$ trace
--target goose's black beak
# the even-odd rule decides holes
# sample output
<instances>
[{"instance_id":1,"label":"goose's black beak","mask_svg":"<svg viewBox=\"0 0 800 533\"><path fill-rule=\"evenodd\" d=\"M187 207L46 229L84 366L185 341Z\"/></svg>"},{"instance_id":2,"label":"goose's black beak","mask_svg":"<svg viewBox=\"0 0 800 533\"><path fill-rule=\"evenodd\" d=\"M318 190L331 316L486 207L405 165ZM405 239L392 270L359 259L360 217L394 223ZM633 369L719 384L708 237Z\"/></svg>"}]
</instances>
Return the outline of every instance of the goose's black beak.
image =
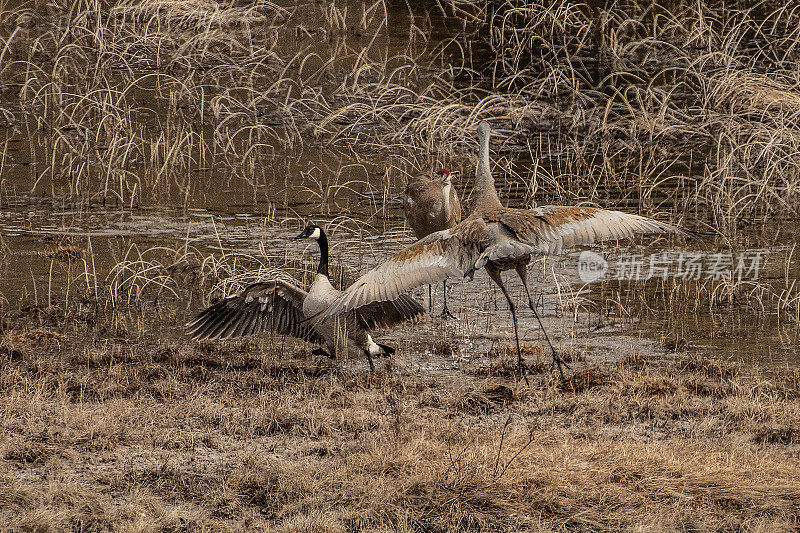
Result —
<instances>
[{"instance_id":1,"label":"goose's black beak","mask_svg":"<svg viewBox=\"0 0 800 533\"><path fill-rule=\"evenodd\" d=\"M315 230L317 229L317 227L313 225L308 225L300 234L293 238L293 240L298 240L302 239L307 238L313 235Z\"/></svg>"}]
</instances>

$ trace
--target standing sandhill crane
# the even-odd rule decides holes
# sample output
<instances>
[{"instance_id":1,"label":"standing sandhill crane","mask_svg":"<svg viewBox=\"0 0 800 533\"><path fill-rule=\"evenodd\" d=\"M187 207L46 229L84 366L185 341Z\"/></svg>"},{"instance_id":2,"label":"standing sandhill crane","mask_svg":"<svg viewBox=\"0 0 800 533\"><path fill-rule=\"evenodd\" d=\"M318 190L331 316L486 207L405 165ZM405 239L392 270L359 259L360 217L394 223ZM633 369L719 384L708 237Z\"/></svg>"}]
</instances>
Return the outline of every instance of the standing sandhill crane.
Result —
<instances>
[{"instance_id":1,"label":"standing sandhill crane","mask_svg":"<svg viewBox=\"0 0 800 533\"><path fill-rule=\"evenodd\" d=\"M472 278L477 270L485 267L488 275L503 292L512 315L520 373L525 376L525 367L520 350L515 306L502 280L501 272L514 269L521 280L528 298L528 304L542 326L527 284L527 266L534 257L558 254L567 246L588 245L605 240L626 238L643 233L675 233L686 235L680 228L638 215L590 207L545 206L529 209L506 208L500 203L490 170L489 147L490 126L483 121L478 127L479 153L472 213L455 227L433 233L402 250L380 265L362 276L337 298L316 320L324 320L372 302L389 300L415 287L455 276ZM552 351L553 362L563 379L563 363L545 332L545 336Z\"/></svg>"},{"instance_id":2,"label":"standing sandhill crane","mask_svg":"<svg viewBox=\"0 0 800 533\"><path fill-rule=\"evenodd\" d=\"M369 303L338 317L312 324L306 319L323 311L343 293L331 285L328 274L328 241L323 229L311 223L294 239L313 238L318 242L321 256L316 276L308 292L284 280L273 280L251 284L238 294L232 295L207 308L186 325L186 333L196 340L240 337L265 332L284 333L325 347L313 350L314 355L334 356L339 351L360 350L366 354L371 370L375 371L372 356L390 356L396 351L391 347L374 342L367 330L394 326L404 321L420 318L424 313L422 306L406 294L382 301Z\"/></svg>"},{"instance_id":3,"label":"standing sandhill crane","mask_svg":"<svg viewBox=\"0 0 800 533\"><path fill-rule=\"evenodd\" d=\"M405 190L405 216L416 238L420 239L434 232L443 230L453 227L461 221L461 205L457 194L452 185L452 172L444 167L439 173L439 177L417 176L409 180ZM446 297L446 280L443 280L443 295L444 303L441 317L455 318L448 309ZM429 311L432 306L431 284L429 285Z\"/></svg>"}]
</instances>

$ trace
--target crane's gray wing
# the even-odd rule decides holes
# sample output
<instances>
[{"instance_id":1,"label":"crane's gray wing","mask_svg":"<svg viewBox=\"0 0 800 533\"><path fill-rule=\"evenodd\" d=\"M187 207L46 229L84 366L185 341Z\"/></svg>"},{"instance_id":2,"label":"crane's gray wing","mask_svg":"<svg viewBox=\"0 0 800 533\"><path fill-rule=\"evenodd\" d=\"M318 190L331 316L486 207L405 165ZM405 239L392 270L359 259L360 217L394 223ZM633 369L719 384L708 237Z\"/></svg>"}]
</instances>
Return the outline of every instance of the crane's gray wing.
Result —
<instances>
[{"instance_id":1,"label":"crane's gray wing","mask_svg":"<svg viewBox=\"0 0 800 533\"><path fill-rule=\"evenodd\" d=\"M532 209L520 209L502 208L483 214L491 234L491 243L474 265L475 270L483 267L487 261L518 258L527 255L553 255L561 253L566 248L577 245L589 245L600 241L622 239L645 233L674 233L686 236L691 234L675 226L638 215L609 210L587 207L542 206Z\"/></svg>"},{"instance_id":2,"label":"crane's gray wing","mask_svg":"<svg viewBox=\"0 0 800 533\"><path fill-rule=\"evenodd\" d=\"M401 294L398 298L388 301L373 302L359 308L354 311L361 326L368 330L379 328L386 328L394 326L408 320L415 321L422 318L425 312L423 307L417 301L405 294Z\"/></svg>"},{"instance_id":3,"label":"crane's gray wing","mask_svg":"<svg viewBox=\"0 0 800 533\"><path fill-rule=\"evenodd\" d=\"M461 277L479 256L485 246L486 229L482 219L470 219L452 228L433 233L419 240L396 254L391 258L362 276L342 293L326 310L315 318L315 323L336 315L365 306L374 302L385 302L397 299L402 294L416 287L444 280L450 277Z\"/></svg>"},{"instance_id":4,"label":"crane's gray wing","mask_svg":"<svg viewBox=\"0 0 800 533\"><path fill-rule=\"evenodd\" d=\"M229 296L204 310L186 325L186 333L196 340L240 337L265 332L270 332L289 335L314 343L324 343L325 339L320 335L306 319L302 311L302 303L308 293L290 283L278 280L271 280L250 285L238 294Z\"/></svg>"},{"instance_id":5,"label":"crane's gray wing","mask_svg":"<svg viewBox=\"0 0 800 533\"><path fill-rule=\"evenodd\" d=\"M560 254L564 248L576 245L589 245L600 241L622 239L645 233L675 233L687 236L688 232L669 224L638 215L603 209L584 207L544 206L532 209L503 209L487 215L487 222L500 222L512 230L518 239L523 243L534 246L541 254Z\"/></svg>"}]
</instances>

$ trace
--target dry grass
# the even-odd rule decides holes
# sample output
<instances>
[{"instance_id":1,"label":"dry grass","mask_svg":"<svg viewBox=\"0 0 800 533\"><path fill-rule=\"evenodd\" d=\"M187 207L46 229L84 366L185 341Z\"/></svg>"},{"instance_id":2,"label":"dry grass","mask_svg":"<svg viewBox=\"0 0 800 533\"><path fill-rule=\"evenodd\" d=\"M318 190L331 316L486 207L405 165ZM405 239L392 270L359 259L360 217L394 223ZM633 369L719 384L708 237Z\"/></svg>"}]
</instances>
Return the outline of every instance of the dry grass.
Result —
<instances>
[{"instance_id":1,"label":"dry grass","mask_svg":"<svg viewBox=\"0 0 800 533\"><path fill-rule=\"evenodd\" d=\"M0 207L14 207L17 195L36 195L78 217L103 205L124 208L213 206L219 190L239 205L265 207L268 221L310 214L336 216L329 226L355 228L353 236L378 235L397 225L391 200L409 174L441 165L466 171L458 189L468 197L475 124L484 119L493 123L496 176L510 205L577 202L629 209L722 232L727 250L751 245L741 229L782 217L795 220L800 203L800 20L792 4L674 1L669 9L643 1L616 2L605 9L563 0L528 2L440 1L423 15L410 9L399 33L388 2L153 1L107 4L81 1L0 6ZM193 531L231 529L456 531L569 530L787 530L799 528L800 377L795 369L765 376L695 356L655 363L637 354L598 368L572 352L573 374L557 382L538 346L524 346L532 369L530 388L514 381L515 358L506 346L471 357L465 372L415 373L398 364L374 375L312 357L306 346L284 338L195 345L177 337L188 299L208 300L267 274L309 278L309 261L199 249L181 241L156 246L118 245L104 269L91 241L70 238L48 240L38 252L49 266L45 279L0 299L0 530ZM604 285L598 310L634 321L650 313L723 315L800 323L800 291L792 249L774 280L667 282L645 291ZM564 286L565 313L590 305L577 289ZM457 348L450 338L433 347L435 356L450 357ZM688 347L682 336L665 334L665 346L675 352ZM3 268L17 259L0 236Z\"/></svg>"},{"instance_id":2,"label":"dry grass","mask_svg":"<svg viewBox=\"0 0 800 533\"><path fill-rule=\"evenodd\" d=\"M445 2L422 16L411 10L398 45L388 24L390 8L382 0L350 6L347 2L282 6L264 1L245 6L232 2L190 1L121 3L106 12L97 4L54 5L49 16L21 9L0 11L0 23L19 28L1 42L3 87L19 94L2 107L3 120L35 132L33 160L47 168L31 176L34 192L55 190L83 200L134 206L167 199L188 206L208 191L205 172L225 173L227 181L248 187L253 203L261 196L280 206L295 187L311 195L323 211L360 212L362 194L384 198L406 175L439 160L454 168L471 168L463 160L478 120L489 119L498 131L497 140L516 157L505 166L510 188L523 187L523 200L631 203L646 211L662 210L679 219L690 216L732 233L744 222L797 213L800 190L798 70L800 39L796 9L738 1L721 8L680 1L668 8L632 0L601 9L574 2ZM276 161L277 154L313 160L311 167ZM286 167L304 178L299 186L286 182ZM434 40L438 26L446 26L452 38ZM289 190L282 199L276 183Z\"/></svg>"},{"instance_id":3,"label":"dry grass","mask_svg":"<svg viewBox=\"0 0 800 533\"><path fill-rule=\"evenodd\" d=\"M483 373L420 375L397 367L371 375L315 359L300 344L279 339L216 344L155 340L132 329L124 336L107 335L102 319L90 326L27 328L27 319L7 315L0 350L0 412L3 416L0 443L0 519L11 530L79 528L97 530L260 528L279 530L362 530L447 531L593 529L657 530L792 529L800 523L797 454L800 450L800 382L794 373L769 379L697 356L656 364L634 356L618 364L597 367L580 363L564 383L548 372L533 374L528 388L491 364Z\"/></svg>"}]
</instances>

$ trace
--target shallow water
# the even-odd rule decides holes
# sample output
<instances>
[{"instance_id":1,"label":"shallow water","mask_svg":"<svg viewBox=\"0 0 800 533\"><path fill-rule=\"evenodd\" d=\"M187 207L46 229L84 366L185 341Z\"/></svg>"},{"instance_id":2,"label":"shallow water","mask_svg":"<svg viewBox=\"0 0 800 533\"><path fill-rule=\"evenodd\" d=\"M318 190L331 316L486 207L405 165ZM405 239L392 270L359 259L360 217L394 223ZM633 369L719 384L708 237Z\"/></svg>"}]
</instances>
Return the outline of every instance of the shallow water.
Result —
<instances>
[{"instance_id":1,"label":"shallow water","mask_svg":"<svg viewBox=\"0 0 800 533\"><path fill-rule=\"evenodd\" d=\"M779 328L773 315L759 319L729 309L671 313L654 294L660 290L657 282L600 282L584 285L578 274L578 250L563 257L539 261L532 268L531 285L545 324L559 350L583 354L590 361L614 361L636 353L662 358L675 351L691 350L768 369L798 363L797 330L789 323ZM135 247L142 251L163 246L173 249L189 246L208 254L237 253L266 259L269 264L282 265L288 257L304 264L306 272L293 272L302 279L317 266L318 253L313 243L289 240L303 227L300 218L276 222L243 210L214 211L195 209L183 212L162 207L128 210L93 208L70 209L41 203L24 205L19 197L16 205L6 205L0 218L4 244L0 290L10 308L30 303L36 291L41 303L52 274L53 259L42 253L43 239L68 235L84 250L91 240L92 266L99 274L108 272ZM472 282L452 280L449 285L450 308L460 319L444 321L438 317L441 306L441 288L434 286L434 310L425 324L385 333L379 337L399 344L402 361L421 371L433 368L452 368L469 361L481 360L493 345L513 343L513 329L504 299L483 272ZM334 219L327 219L331 231L333 277L351 280L413 240L396 210L388 223L391 230L356 232L353 226L336 226ZM516 277L506 273L507 283L521 310L519 314L521 341L545 345L533 314L525 307L524 293ZM685 248L686 243L661 241L652 246L637 244L630 249L623 244L615 253L648 254ZM611 316L597 311L616 293L633 314L615 313ZM69 276L78 279L85 268L79 264L68 274L55 274L56 283L62 290ZM186 318L198 310L197 302L190 303L187 297L175 303ZM768 278L784 266L770 255L762 275ZM452 357L437 356L433 346L444 340L454 348ZM168 328L153 328L160 334L178 338L182 334L179 321ZM650 312L636 315L640 300L652 299ZM413 294L428 306L427 288L418 289ZM99 284L109 283L112 278L98 275ZM785 252L775 247L775 257L783 257Z\"/></svg>"}]
</instances>

